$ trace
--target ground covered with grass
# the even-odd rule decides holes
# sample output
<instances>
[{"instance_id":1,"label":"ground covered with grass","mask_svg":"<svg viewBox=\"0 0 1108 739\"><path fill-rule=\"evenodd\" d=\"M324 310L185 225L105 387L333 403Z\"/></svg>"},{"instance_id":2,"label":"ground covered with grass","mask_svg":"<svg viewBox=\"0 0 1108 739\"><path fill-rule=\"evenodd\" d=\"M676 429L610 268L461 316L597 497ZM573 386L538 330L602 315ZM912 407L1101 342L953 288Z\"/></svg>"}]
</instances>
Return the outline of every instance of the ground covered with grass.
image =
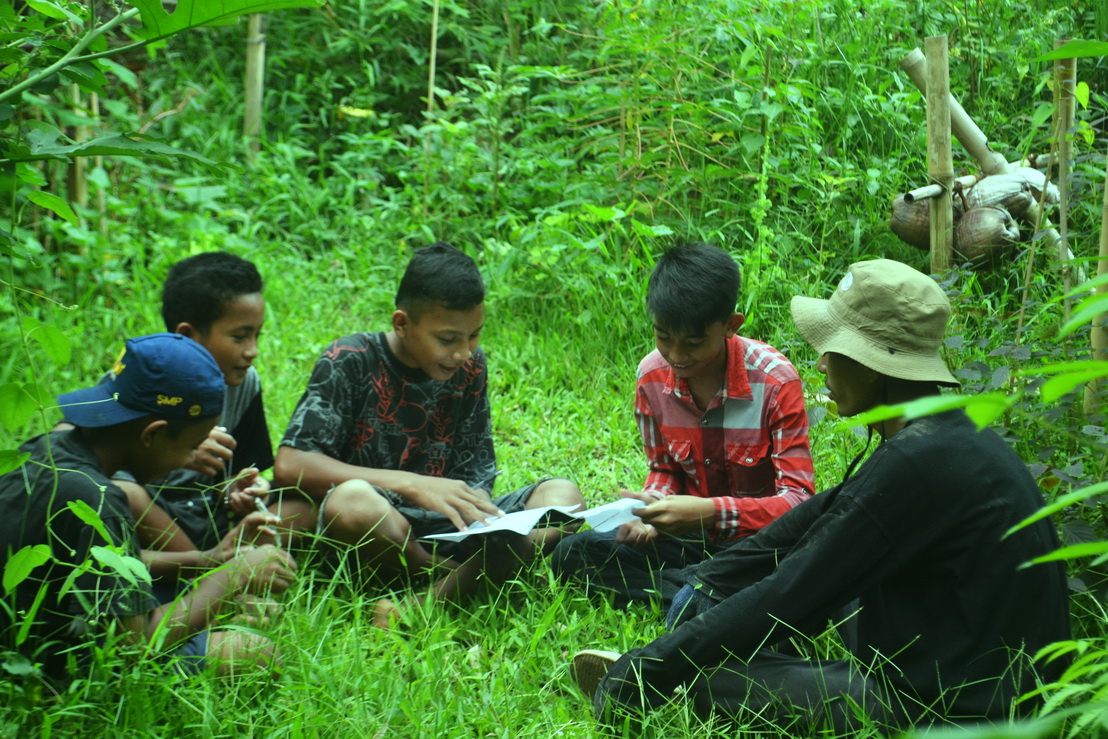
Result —
<instances>
[{"instance_id":1,"label":"ground covered with grass","mask_svg":"<svg viewBox=\"0 0 1108 739\"><path fill-rule=\"evenodd\" d=\"M355 330L387 330L393 292L412 248L443 238L476 258L489 288L482 345L489 358L494 431L503 492L545 475L573 477L593 504L640 485L646 470L631 410L636 364L653 346L644 303L646 279L658 253L677 239L711 240L730 250L742 268L743 334L769 342L791 356L806 383L818 490L837 483L865 440L820 397L822 379L787 315L791 295L827 296L850 262L886 256L928 271L928 255L898 241L886 228L891 197L927 181L923 99L897 69L897 61L930 34L950 35L952 89L1008 159L1050 151L1048 65L1035 60L1060 36L1092 34L1105 19L1092 2L805 3L573 3L496 1L442 3L434 105L427 109L430 15L425 3L347 4L270 16L265 138L254 155L241 139L241 28L208 29L182 35L151 54L130 54L103 107L104 127L133 130L147 124L167 141L233 168L119 158L88 163L93 198L70 224L34 208L0 207L16 239L5 255L0 330L11 350L0 358L0 384L17 385L35 402L30 416L0 407L0 449L9 449L58 420L52 396L90 383L113 361L125 337L159 331L159 286L171 263L194 253L223 248L255 261L266 280L267 318L259 360L272 438L279 440L317 356L330 340ZM662 633L662 615L645 607L622 612L555 582L542 561L517 581L462 608L427 608L394 632L371 627L372 605L384 592L358 590L306 568L266 631L282 649L281 679L175 680L152 668L119 667L53 696L12 679L0 682L0 736L591 737L601 733L568 676L568 659L578 648L630 649ZM994 269L940 275L955 308L945 351L968 392L1025 389L1018 371L1084 356L1083 338L1060 341L1059 268L1029 240ZM1029 392L997 421L1051 499L1105 478L1104 416L1085 416L1073 394L1047 404ZM1103 174L1104 61L1083 59L1079 75L1093 90L1071 193L1071 247L1084 265L1095 252ZM1104 573L1087 557L1072 562L1074 631L1092 658L1089 675L1070 684L1076 705L1094 700L1106 635ZM790 728L704 723L680 702L616 734L791 737ZM1104 541L1108 514L1097 498L1054 516L1066 543ZM68 97L28 94L27 115L66 124L72 112ZM41 186L65 196L66 167L45 162ZM831 632L798 646L816 656L840 655ZM956 147L958 173L976 168Z\"/></svg>"}]
</instances>

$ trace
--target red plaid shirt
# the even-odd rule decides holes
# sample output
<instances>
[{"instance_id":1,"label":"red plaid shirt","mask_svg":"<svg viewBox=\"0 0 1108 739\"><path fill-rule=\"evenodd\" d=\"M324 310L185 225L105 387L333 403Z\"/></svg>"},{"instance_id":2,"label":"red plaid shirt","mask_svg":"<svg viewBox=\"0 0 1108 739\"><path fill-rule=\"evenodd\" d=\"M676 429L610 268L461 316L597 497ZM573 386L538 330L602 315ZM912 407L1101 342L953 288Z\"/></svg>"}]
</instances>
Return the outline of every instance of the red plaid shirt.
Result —
<instances>
[{"instance_id":1,"label":"red plaid shirt","mask_svg":"<svg viewBox=\"0 0 1108 739\"><path fill-rule=\"evenodd\" d=\"M723 387L702 412L696 405L686 381L678 377L657 350L651 353L639 363L635 411L650 469L643 491L662 495L683 494L715 498L716 524L711 536L718 540L731 540L752 534L813 494L814 475L801 380L795 368L782 354L767 344L736 335L727 340L727 373Z\"/></svg>"}]
</instances>

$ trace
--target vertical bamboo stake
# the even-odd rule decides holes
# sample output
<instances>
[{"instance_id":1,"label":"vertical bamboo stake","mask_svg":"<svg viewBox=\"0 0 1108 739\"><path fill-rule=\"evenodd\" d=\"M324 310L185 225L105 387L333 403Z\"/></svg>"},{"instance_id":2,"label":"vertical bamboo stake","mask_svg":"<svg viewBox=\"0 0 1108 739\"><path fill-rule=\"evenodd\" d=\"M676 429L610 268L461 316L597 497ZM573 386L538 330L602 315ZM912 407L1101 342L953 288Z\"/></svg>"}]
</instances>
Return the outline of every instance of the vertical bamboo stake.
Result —
<instances>
[{"instance_id":1,"label":"vertical bamboo stake","mask_svg":"<svg viewBox=\"0 0 1108 739\"><path fill-rule=\"evenodd\" d=\"M243 124L243 135L248 139L250 153L256 153L259 148L262 129L262 107L264 87L265 47L264 22L265 17L262 13L249 15L245 77L245 106Z\"/></svg>"},{"instance_id":2,"label":"vertical bamboo stake","mask_svg":"<svg viewBox=\"0 0 1108 739\"><path fill-rule=\"evenodd\" d=\"M431 147L431 135L430 124L435 108L435 83L437 52L437 40L440 5L440 0L434 0L430 43L426 119L427 130L425 136L424 177L424 194L422 208L424 219L427 215L430 192L431 169L430 165Z\"/></svg>"},{"instance_id":3,"label":"vertical bamboo stake","mask_svg":"<svg viewBox=\"0 0 1108 739\"><path fill-rule=\"evenodd\" d=\"M84 157L74 157L68 169L67 186L67 194L69 201L83 208L88 206L88 191L87 174L85 169L86 161ZM70 89L70 104L74 112L78 114L82 112L82 103L80 89L77 84L71 84ZM77 143L82 143L88 139L89 130L87 125L76 125L73 132L73 140Z\"/></svg>"},{"instance_id":4,"label":"vertical bamboo stake","mask_svg":"<svg viewBox=\"0 0 1108 739\"><path fill-rule=\"evenodd\" d=\"M97 188L96 197L96 208L99 215L98 220L98 225L100 233L107 236L108 232L107 221L106 194L106 188L102 186ZM89 104L91 116L94 120L98 122L99 129L100 111L99 97L98 93L90 93L90 97ZM103 169L104 161L103 156L96 156L94 159L94 168L99 169Z\"/></svg>"},{"instance_id":5,"label":"vertical bamboo stake","mask_svg":"<svg viewBox=\"0 0 1108 739\"><path fill-rule=\"evenodd\" d=\"M953 227L952 194L954 178L952 156L948 53L947 36L934 36L926 38L925 45L928 70L926 98L927 102L928 169L930 181L944 188L940 196L930 199L930 239L931 271L939 275L950 269L952 261L953 243Z\"/></svg>"},{"instance_id":6,"label":"vertical bamboo stake","mask_svg":"<svg viewBox=\"0 0 1108 739\"><path fill-rule=\"evenodd\" d=\"M1105 181L1105 188L1102 200L1102 219L1099 244L1099 252L1096 273L1098 277L1108 274L1108 156L1106 156ZM1102 314L1091 321L1091 360L1096 361L1108 361L1108 315ZM1084 410L1087 416L1093 415L1097 408L1098 402L1097 396L1105 387L1103 379L1095 379L1086 385L1084 395ZM1095 293L1100 294L1108 293L1108 285L1101 285L1095 289ZM1101 398L1100 405L1104 402Z\"/></svg>"},{"instance_id":7,"label":"vertical bamboo stake","mask_svg":"<svg viewBox=\"0 0 1108 739\"><path fill-rule=\"evenodd\" d=\"M1059 191L1059 227L1060 237L1057 244L1057 258L1062 270L1063 294L1069 294L1072 281L1071 266L1068 260L1070 255L1068 247L1068 205L1070 170L1072 159L1072 138L1070 134L1074 122L1075 108L1076 58L1054 60L1055 101L1055 133L1059 155L1058 183ZM1072 298L1065 298L1063 302L1063 321L1069 320ZM1055 49L1065 44L1069 39L1055 39Z\"/></svg>"}]
</instances>

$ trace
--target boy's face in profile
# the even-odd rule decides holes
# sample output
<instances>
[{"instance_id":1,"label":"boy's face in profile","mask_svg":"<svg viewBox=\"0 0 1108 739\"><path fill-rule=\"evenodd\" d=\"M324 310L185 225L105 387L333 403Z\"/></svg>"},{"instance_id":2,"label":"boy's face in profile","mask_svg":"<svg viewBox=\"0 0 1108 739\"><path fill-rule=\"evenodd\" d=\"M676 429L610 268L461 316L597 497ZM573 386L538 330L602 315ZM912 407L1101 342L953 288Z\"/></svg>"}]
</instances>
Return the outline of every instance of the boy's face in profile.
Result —
<instances>
[{"instance_id":1,"label":"boy's face in profile","mask_svg":"<svg viewBox=\"0 0 1108 739\"><path fill-rule=\"evenodd\" d=\"M185 467L191 460L193 453L207 437L219 418L200 419L184 427L176 434L171 434L166 421L153 421L144 427L137 443L133 445L133 451L126 467L139 483L146 483L159 478L174 470Z\"/></svg>"},{"instance_id":2,"label":"boy's face in profile","mask_svg":"<svg viewBox=\"0 0 1108 739\"><path fill-rule=\"evenodd\" d=\"M393 329L398 342L393 348L401 362L410 367L419 368L432 378L441 381L450 379L462 364L468 360L476 349L484 322L483 303L467 310L448 310L440 304L431 305L411 314L404 310L397 310L393 315Z\"/></svg>"},{"instance_id":3,"label":"boy's face in profile","mask_svg":"<svg viewBox=\"0 0 1108 739\"><path fill-rule=\"evenodd\" d=\"M177 332L193 338L210 352L223 373L226 385L237 386L242 384L251 365L258 355L258 342L265 319L265 302L261 293L240 294L227 303L221 316L205 331L198 331L189 326L187 330L183 330L184 324L178 327Z\"/></svg>"},{"instance_id":4,"label":"boy's face in profile","mask_svg":"<svg viewBox=\"0 0 1108 739\"><path fill-rule=\"evenodd\" d=\"M678 377L691 381L703 379L722 379L726 366L725 346L727 339L734 335L742 325L744 318L742 314L734 313L728 320L709 323L702 331L676 332L660 321L655 320L654 330L656 347Z\"/></svg>"}]
</instances>

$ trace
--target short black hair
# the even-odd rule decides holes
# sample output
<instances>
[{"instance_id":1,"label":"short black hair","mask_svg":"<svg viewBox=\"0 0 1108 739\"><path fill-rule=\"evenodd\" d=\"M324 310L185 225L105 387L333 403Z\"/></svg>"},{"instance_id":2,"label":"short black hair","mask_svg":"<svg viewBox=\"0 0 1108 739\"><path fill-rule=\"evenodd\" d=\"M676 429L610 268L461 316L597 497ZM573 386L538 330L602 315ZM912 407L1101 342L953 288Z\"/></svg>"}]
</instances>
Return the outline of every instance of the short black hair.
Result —
<instances>
[{"instance_id":1,"label":"short black hair","mask_svg":"<svg viewBox=\"0 0 1108 739\"><path fill-rule=\"evenodd\" d=\"M668 250L659 258L649 279L647 297L647 308L656 321L672 331L687 335L700 335L710 324L727 320L735 311L739 293L740 275L738 266L728 253L715 245L703 242L691 242L678 245Z\"/></svg>"},{"instance_id":2,"label":"short black hair","mask_svg":"<svg viewBox=\"0 0 1108 739\"><path fill-rule=\"evenodd\" d=\"M255 266L249 261L225 252L208 252L184 259L171 268L164 285L162 296L162 315L168 332L174 332L181 322L190 323L197 331L206 332L224 313L229 303L239 296L263 292L263 281Z\"/></svg>"},{"instance_id":3,"label":"short black hair","mask_svg":"<svg viewBox=\"0 0 1108 739\"><path fill-rule=\"evenodd\" d=\"M440 305L447 310L462 311L471 309L482 303L485 296L485 287L479 271L473 259L448 242L436 242L417 250L407 266L396 293L395 303L398 308L407 312L417 321L422 311L435 305Z\"/></svg>"}]
</instances>

